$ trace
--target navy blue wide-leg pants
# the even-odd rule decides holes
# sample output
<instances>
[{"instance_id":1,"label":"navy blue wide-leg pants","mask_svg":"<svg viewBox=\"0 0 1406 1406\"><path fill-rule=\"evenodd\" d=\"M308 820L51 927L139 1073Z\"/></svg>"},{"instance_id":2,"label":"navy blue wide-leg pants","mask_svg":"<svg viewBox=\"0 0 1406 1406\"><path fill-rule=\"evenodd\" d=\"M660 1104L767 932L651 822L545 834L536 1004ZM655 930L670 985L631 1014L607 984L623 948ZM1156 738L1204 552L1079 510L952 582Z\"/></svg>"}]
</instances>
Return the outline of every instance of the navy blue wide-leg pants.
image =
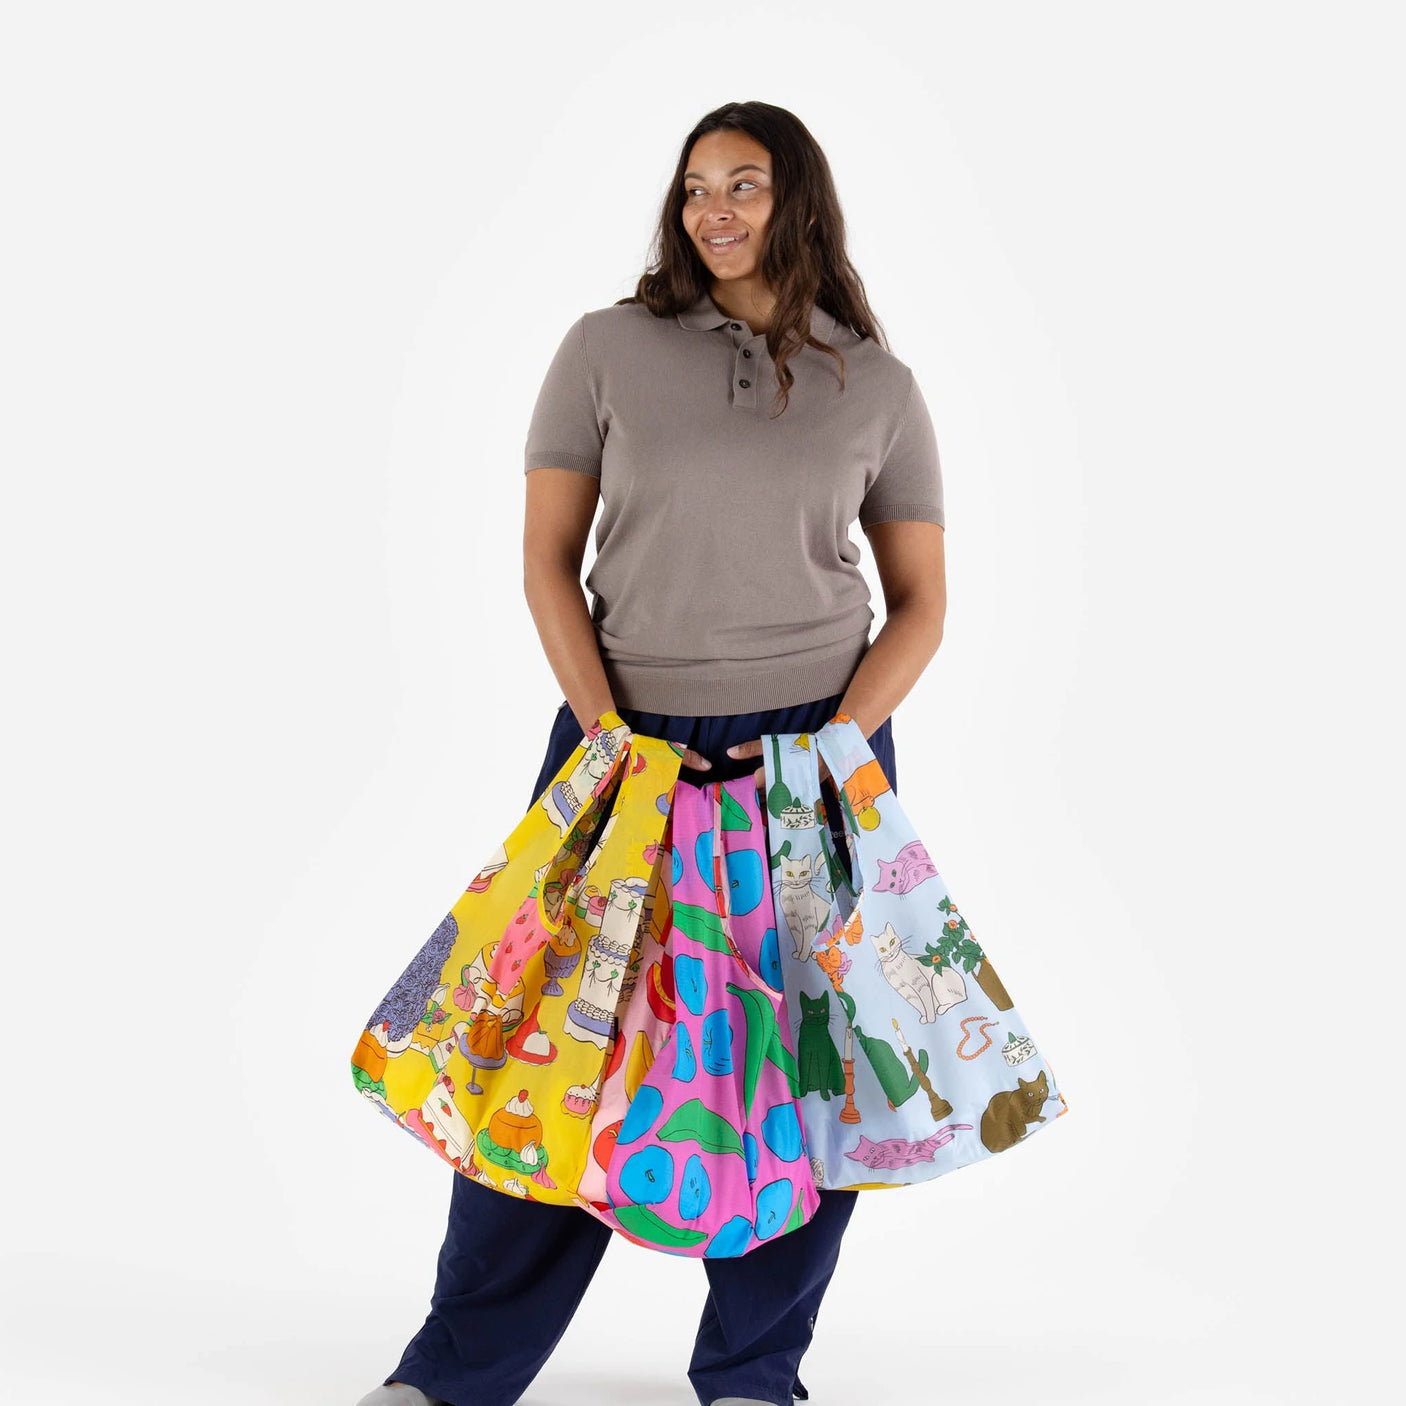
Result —
<instances>
[{"instance_id":1,"label":"navy blue wide-leg pants","mask_svg":"<svg viewBox=\"0 0 1406 1406\"><path fill-rule=\"evenodd\" d=\"M545 1363L570 1322L614 1232L579 1208L518 1200L456 1172L428 1317L384 1381L404 1381L456 1406L514 1406ZM731 1395L790 1406L799 1362L811 1342L820 1302L837 1264L840 1242L859 1192L825 1189L811 1221L738 1257L701 1260L710 1285L687 1374L702 1406ZM615 709L634 732L688 745L713 763L707 772L681 767L679 778L695 785L752 774L763 758L731 759L725 748L770 732L816 731L838 710L842 694L782 708L744 714L692 717ZM529 803L529 809L581 741L580 724L563 701ZM898 787L889 718L867 739L896 793ZM841 864L849 864L838 804L826 807Z\"/></svg>"}]
</instances>

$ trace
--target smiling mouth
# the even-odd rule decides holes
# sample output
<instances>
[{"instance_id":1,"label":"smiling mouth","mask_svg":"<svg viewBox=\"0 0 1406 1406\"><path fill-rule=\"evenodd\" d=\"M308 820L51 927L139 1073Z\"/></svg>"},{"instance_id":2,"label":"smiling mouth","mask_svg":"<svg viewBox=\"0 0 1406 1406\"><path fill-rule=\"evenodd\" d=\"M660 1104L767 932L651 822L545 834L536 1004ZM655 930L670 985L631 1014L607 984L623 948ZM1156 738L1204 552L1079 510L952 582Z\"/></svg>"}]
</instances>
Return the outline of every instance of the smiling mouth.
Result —
<instances>
[{"instance_id":1,"label":"smiling mouth","mask_svg":"<svg viewBox=\"0 0 1406 1406\"><path fill-rule=\"evenodd\" d=\"M722 253L737 248L748 237L744 234L722 237L705 237L704 242L713 251Z\"/></svg>"}]
</instances>

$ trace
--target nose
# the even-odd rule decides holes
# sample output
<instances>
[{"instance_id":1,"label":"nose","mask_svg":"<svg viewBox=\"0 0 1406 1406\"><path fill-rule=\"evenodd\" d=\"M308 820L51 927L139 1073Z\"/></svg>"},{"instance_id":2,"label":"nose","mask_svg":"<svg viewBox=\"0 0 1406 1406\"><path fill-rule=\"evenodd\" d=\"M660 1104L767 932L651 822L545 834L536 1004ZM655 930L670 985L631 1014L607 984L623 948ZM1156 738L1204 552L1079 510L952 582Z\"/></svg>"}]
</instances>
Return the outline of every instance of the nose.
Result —
<instances>
[{"instance_id":1,"label":"nose","mask_svg":"<svg viewBox=\"0 0 1406 1406\"><path fill-rule=\"evenodd\" d=\"M715 192L708 197L704 209L705 220L711 222L721 219L726 220L731 218L731 209L730 192L723 190Z\"/></svg>"}]
</instances>

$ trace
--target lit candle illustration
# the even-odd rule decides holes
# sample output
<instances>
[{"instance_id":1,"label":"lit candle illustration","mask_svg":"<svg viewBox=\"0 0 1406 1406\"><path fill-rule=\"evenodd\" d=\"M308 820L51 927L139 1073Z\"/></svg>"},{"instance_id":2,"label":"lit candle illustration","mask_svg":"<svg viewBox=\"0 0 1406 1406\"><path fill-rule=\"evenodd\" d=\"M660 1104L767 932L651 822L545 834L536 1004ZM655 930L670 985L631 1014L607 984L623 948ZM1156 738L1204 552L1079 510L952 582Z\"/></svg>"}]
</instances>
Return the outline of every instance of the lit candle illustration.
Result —
<instances>
[{"instance_id":1,"label":"lit candle illustration","mask_svg":"<svg viewBox=\"0 0 1406 1406\"><path fill-rule=\"evenodd\" d=\"M936 1093L924 1069L916 1059L895 1017L892 1022L897 1033L905 1056L920 1085L929 1096L932 1116L938 1123L953 1113L952 1104Z\"/></svg>"},{"instance_id":2,"label":"lit candle illustration","mask_svg":"<svg viewBox=\"0 0 1406 1406\"><path fill-rule=\"evenodd\" d=\"M844 1073L845 1103L838 1117L841 1123L857 1123L862 1120L854 1100L854 1085L853 1028L851 1023L847 1021L845 1033L844 1053L842 1063Z\"/></svg>"}]
</instances>

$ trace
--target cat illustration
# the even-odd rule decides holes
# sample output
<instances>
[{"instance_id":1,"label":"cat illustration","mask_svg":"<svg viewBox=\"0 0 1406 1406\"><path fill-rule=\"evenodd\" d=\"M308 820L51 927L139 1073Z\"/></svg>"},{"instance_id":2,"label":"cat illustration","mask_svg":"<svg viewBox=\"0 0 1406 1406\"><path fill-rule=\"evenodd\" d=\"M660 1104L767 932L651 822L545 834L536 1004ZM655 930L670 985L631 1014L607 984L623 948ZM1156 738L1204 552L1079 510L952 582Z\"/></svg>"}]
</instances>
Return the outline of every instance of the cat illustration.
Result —
<instances>
[{"instance_id":1,"label":"cat illustration","mask_svg":"<svg viewBox=\"0 0 1406 1406\"><path fill-rule=\"evenodd\" d=\"M854 1032L891 1108L895 1109L908 1100L920 1087L920 1080L886 1040L865 1034L861 1027L854 1025ZM916 1057L921 1070L926 1074L929 1062L928 1051L920 1048Z\"/></svg>"},{"instance_id":2,"label":"cat illustration","mask_svg":"<svg viewBox=\"0 0 1406 1406\"><path fill-rule=\"evenodd\" d=\"M799 1078L799 1097L817 1090L826 1102L834 1094L842 1094L845 1088L843 1070L839 1054L829 1030L830 1006L828 990L817 998L811 998L804 992L798 992L803 1015L797 1038L797 1059Z\"/></svg>"},{"instance_id":3,"label":"cat illustration","mask_svg":"<svg viewBox=\"0 0 1406 1406\"><path fill-rule=\"evenodd\" d=\"M937 1004L937 1014L941 1016L954 1005L964 1002L967 998L967 989L963 973L951 962L944 962L940 969L925 965L925 970L929 972Z\"/></svg>"},{"instance_id":4,"label":"cat illustration","mask_svg":"<svg viewBox=\"0 0 1406 1406\"><path fill-rule=\"evenodd\" d=\"M780 857L781 877L779 899L780 907L793 939L795 959L804 961L809 958L813 941L830 910L830 902L811 888L817 857L812 855L784 856Z\"/></svg>"},{"instance_id":5,"label":"cat illustration","mask_svg":"<svg viewBox=\"0 0 1406 1406\"><path fill-rule=\"evenodd\" d=\"M914 839L902 847L892 860L880 860L878 876L874 885L874 892L892 892L902 895L907 894L927 879L937 876L938 872L921 841Z\"/></svg>"},{"instance_id":6,"label":"cat illustration","mask_svg":"<svg viewBox=\"0 0 1406 1406\"><path fill-rule=\"evenodd\" d=\"M903 947L901 938L890 922L880 932L871 934L880 958L881 970L892 988L918 1011L921 1023L931 1023L938 1014L937 999L930 973L915 957Z\"/></svg>"},{"instance_id":7,"label":"cat illustration","mask_svg":"<svg viewBox=\"0 0 1406 1406\"><path fill-rule=\"evenodd\" d=\"M845 1153L846 1157L859 1162L868 1168L899 1169L934 1160L935 1150L953 1139L955 1125L949 1125L925 1138L917 1141L894 1137L875 1142L862 1133L856 1147Z\"/></svg>"},{"instance_id":8,"label":"cat illustration","mask_svg":"<svg viewBox=\"0 0 1406 1406\"><path fill-rule=\"evenodd\" d=\"M1041 1110L1049 1095L1046 1074L1042 1068L1037 1078L1028 1081L1017 1077L1019 1088L1000 1091L993 1095L981 1117L980 1136L983 1144L992 1154L1007 1149L1027 1136L1027 1124L1045 1122Z\"/></svg>"}]
</instances>

